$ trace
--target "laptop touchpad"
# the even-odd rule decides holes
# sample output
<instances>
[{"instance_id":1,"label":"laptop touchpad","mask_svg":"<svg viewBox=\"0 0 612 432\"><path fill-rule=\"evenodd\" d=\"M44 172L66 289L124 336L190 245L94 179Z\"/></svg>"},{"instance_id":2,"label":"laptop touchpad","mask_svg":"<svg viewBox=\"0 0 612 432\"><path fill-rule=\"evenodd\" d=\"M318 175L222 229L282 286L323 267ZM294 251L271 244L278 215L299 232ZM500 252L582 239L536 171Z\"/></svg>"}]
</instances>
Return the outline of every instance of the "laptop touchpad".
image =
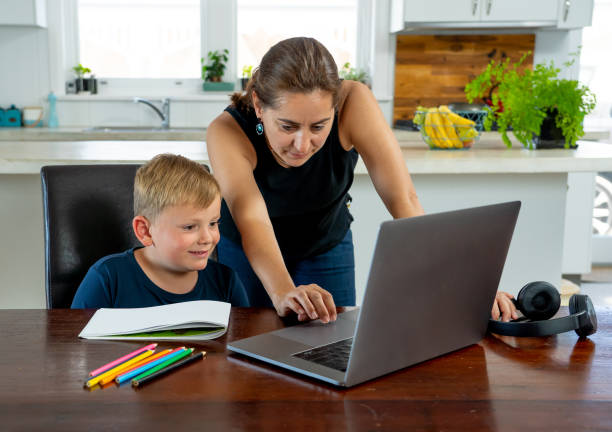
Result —
<instances>
[{"instance_id":1,"label":"laptop touchpad","mask_svg":"<svg viewBox=\"0 0 612 432\"><path fill-rule=\"evenodd\" d=\"M340 315L334 323L323 324L318 320L286 328L275 332L275 334L284 338L296 341L313 346L317 346L323 344L330 343L352 337L354 333L356 322L352 319L342 319Z\"/></svg>"}]
</instances>

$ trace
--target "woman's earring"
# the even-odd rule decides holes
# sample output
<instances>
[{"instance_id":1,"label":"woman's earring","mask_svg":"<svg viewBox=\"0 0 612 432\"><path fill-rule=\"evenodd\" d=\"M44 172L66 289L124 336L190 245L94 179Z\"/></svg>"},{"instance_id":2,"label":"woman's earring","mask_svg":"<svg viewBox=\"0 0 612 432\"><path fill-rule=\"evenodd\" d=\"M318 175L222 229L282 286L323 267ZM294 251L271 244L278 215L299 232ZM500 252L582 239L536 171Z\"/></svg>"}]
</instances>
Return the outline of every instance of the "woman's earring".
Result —
<instances>
[{"instance_id":1,"label":"woman's earring","mask_svg":"<svg viewBox=\"0 0 612 432\"><path fill-rule=\"evenodd\" d=\"M262 135L264 131L264 128L262 123L260 119L258 119L258 123L256 125L256 132L258 135Z\"/></svg>"}]
</instances>

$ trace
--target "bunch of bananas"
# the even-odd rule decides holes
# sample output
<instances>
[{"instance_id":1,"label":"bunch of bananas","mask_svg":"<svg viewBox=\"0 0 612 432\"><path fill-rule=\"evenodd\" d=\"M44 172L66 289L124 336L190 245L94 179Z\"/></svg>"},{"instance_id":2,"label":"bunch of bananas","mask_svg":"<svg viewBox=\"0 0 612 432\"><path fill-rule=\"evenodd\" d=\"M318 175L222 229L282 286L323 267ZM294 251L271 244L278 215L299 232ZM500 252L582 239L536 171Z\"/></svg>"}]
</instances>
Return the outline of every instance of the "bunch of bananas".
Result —
<instances>
[{"instance_id":1,"label":"bunch of bananas","mask_svg":"<svg viewBox=\"0 0 612 432\"><path fill-rule=\"evenodd\" d=\"M475 122L453 113L445 104L438 107L428 108L419 106L413 120L414 124L419 125L423 138L431 148L470 148L474 140L479 134L475 127Z\"/></svg>"}]
</instances>

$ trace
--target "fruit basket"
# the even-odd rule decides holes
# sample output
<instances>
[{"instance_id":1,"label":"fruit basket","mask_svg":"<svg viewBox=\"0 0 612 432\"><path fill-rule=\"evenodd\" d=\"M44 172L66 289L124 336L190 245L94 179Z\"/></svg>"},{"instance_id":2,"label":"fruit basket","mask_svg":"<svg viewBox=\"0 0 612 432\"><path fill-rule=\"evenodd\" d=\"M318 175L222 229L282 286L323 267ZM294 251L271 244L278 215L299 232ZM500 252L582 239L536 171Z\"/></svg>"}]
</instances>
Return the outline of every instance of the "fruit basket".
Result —
<instances>
[{"instance_id":1,"label":"fruit basket","mask_svg":"<svg viewBox=\"0 0 612 432\"><path fill-rule=\"evenodd\" d=\"M469 111L469 115L450 110L448 106L442 105L439 107L430 108L418 107L413 120L414 124L419 128L422 137L431 149L468 149L478 140L482 126L482 122L487 111Z\"/></svg>"}]
</instances>

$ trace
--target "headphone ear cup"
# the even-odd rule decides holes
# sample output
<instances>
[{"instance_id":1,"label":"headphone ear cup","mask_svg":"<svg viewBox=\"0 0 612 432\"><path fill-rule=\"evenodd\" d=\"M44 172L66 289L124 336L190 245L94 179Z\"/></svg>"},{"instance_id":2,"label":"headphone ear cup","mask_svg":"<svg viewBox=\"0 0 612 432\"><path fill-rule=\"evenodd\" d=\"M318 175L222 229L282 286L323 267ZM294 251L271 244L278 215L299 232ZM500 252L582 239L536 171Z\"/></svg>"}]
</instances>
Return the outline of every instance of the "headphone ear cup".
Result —
<instances>
[{"instance_id":1,"label":"headphone ear cup","mask_svg":"<svg viewBox=\"0 0 612 432\"><path fill-rule=\"evenodd\" d=\"M530 282L521 289L517 297L516 305L525 317L535 321L548 319L556 314L560 306L560 296L558 290L548 282L540 281L535 282Z\"/></svg>"},{"instance_id":2,"label":"headphone ear cup","mask_svg":"<svg viewBox=\"0 0 612 432\"><path fill-rule=\"evenodd\" d=\"M569 311L571 315L578 314L582 312L587 312L580 317L580 327L575 330L576 334L581 337L585 337L594 334L597 329L597 320L594 308L590 299L587 295L574 294L569 298Z\"/></svg>"}]
</instances>

